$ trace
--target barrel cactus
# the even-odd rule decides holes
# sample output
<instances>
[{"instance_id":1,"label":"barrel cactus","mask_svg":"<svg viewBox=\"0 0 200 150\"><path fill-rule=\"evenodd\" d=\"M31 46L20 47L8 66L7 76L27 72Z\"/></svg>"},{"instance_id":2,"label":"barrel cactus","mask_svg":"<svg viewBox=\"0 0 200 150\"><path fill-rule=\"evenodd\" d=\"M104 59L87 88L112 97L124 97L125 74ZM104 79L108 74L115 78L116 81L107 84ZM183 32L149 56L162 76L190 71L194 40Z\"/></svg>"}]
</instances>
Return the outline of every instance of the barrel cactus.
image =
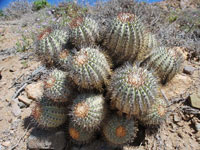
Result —
<instances>
[{"instance_id":1,"label":"barrel cactus","mask_svg":"<svg viewBox=\"0 0 200 150\"><path fill-rule=\"evenodd\" d=\"M111 80L110 84L108 88L109 92L111 95L111 99L112 105L113 105L121 112L125 113L129 115L133 115L137 117L139 114L143 114L144 113L149 109L155 98L157 94L157 91L158 87L156 78L155 78L151 72L147 71L147 69L138 67L137 65L133 66L129 65L131 64L127 64L116 70L111 78Z\"/></svg>"},{"instance_id":2,"label":"barrel cactus","mask_svg":"<svg viewBox=\"0 0 200 150\"><path fill-rule=\"evenodd\" d=\"M42 59L43 63L47 65L47 66L51 66L55 64L55 55L56 55L63 49L69 38L70 33L68 29L64 29L57 27L48 27L48 28L43 31L43 32L39 34L37 41L36 47L36 51L41 61Z\"/></svg>"},{"instance_id":3,"label":"barrel cactus","mask_svg":"<svg viewBox=\"0 0 200 150\"><path fill-rule=\"evenodd\" d=\"M103 126L103 127L102 131L105 138L108 142L114 145L123 145L129 143L134 140L134 139L136 136L138 130L137 121L136 122L133 118L127 119L125 118L127 117L121 117L115 114L109 116L108 120L107 120Z\"/></svg>"},{"instance_id":4,"label":"barrel cactus","mask_svg":"<svg viewBox=\"0 0 200 150\"><path fill-rule=\"evenodd\" d=\"M89 131L99 128L103 119L104 119L106 114L105 101L102 95L88 94L80 94L82 95L78 95L73 101L73 105L72 105L70 114L72 122L78 125L82 128Z\"/></svg>"},{"instance_id":5,"label":"barrel cactus","mask_svg":"<svg viewBox=\"0 0 200 150\"><path fill-rule=\"evenodd\" d=\"M35 122L39 125L43 127L49 128L53 128L58 127L63 124L64 124L67 119L67 110L65 106L64 105L60 105L54 102L53 102L49 99L45 97L42 97L38 103L36 103L34 109L32 111L32 115Z\"/></svg>"},{"instance_id":6,"label":"barrel cactus","mask_svg":"<svg viewBox=\"0 0 200 150\"><path fill-rule=\"evenodd\" d=\"M145 30L143 25L139 18L135 15L130 13L122 13L124 12L120 13L111 21L110 26L109 28L108 26L108 32L103 43L103 45L109 49L110 55L114 57L112 58L117 58L116 61L120 63L127 60L132 60L136 59L138 52L146 48L148 43L144 43L146 42L145 38L147 35L146 30Z\"/></svg>"},{"instance_id":7,"label":"barrel cactus","mask_svg":"<svg viewBox=\"0 0 200 150\"><path fill-rule=\"evenodd\" d=\"M66 74L66 73L60 70L56 69L52 71L48 77L48 78L44 83L44 95L49 98L56 102L64 102L68 101L72 92L70 88L70 81L67 79Z\"/></svg>"},{"instance_id":8,"label":"barrel cactus","mask_svg":"<svg viewBox=\"0 0 200 150\"><path fill-rule=\"evenodd\" d=\"M85 144L90 142L95 136L95 132L91 131L93 132L90 132L84 129L79 127L78 125L74 124L71 122L70 121L68 128L68 133L71 139L71 141L77 144Z\"/></svg>"},{"instance_id":9,"label":"barrel cactus","mask_svg":"<svg viewBox=\"0 0 200 150\"><path fill-rule=\"evenodd\" d=\"M179 50L163 47L159 47L155 48L151 55L144 61L145 63L148 68L153 70L160 78L160 79L163 84L169 81L180 71L182 63L184 62L184 57L182 53L183 52L177 51Z\"/></svg>"},{"instance_id":10,"label":"barrel cactus","mask_svg":"<svg viewBox=\"0 0 200 150\"><path fill-rule=\"evenodd\" d=\"M78 17L73 19L69 24L69 26L72 32L71 39L70 39L75 46L78 46L82 44L87 45L95 44L99 39L99 29L98 31L99 26L97 22L94 18L95 17L90 16L86 16L84 17L80 16Z\"/></svg>"},{"instance_id":11,"label":"barrel cactus","mask_svg":"<svg viewBox=\"0 0 200 150\"><path fill-rule=\"evenodd\" d=\"M140 119L143 124L149 126L157 126L161 124L166 118L167 114L167 104L163 99L159 98L157 98L154 103L151 107L147 112L147 113L141 116Z\"/></svg>"},{"instance_id":12,"label":"barrel cactus","mask_svg":"<svg viewBox=\"0 0 200 150\"><path fill-rule=\"evenodd\" d=\"M81 48L81 50L75 53L73 57L70 59L69 68L70 68L69 75L75 83L77 85L82 88L89 89L95 89L102 90L102 88L103 84L107 84L108 80L108 77L111 73L110 63L104 53L103 53L97 48L87 47L85 48Z\"/></svg>"}]
</instances>

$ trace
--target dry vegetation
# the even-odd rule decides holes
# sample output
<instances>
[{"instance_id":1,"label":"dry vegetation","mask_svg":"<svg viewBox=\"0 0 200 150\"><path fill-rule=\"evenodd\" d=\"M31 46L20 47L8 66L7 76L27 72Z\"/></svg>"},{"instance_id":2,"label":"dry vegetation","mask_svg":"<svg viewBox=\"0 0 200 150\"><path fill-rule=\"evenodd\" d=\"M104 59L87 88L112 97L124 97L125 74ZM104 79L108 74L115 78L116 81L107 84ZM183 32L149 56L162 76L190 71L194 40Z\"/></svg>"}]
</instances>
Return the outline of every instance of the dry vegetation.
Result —
<instances>
[{"instance_id":1,"label":"dry vegetation","mask_svg":"<svg viewBox=\"0 0 200 150\"><path fill-rule=\"evenodd\" d=\"M101 21L102 25L106 24L105 17L112 16L121 11L136 13L141 18L151 32L154 33L161 44L170 47L178 46L184 49L187 56L187 60L186 65L197 64L196 70L199 70L200 52L200 0L191 0L189 4L185 5L179 3L181 1L167 0L167 2L151 4L145 3L139 3L129 0L111 0L106 3L99 3L95 6L81 6L71 2L65 2L61 3L57 6L49 6L37 11L33 9L33 3L30 3L26 0L17 0L11 4L1 12L0 17L0 63L5 69L0 68L0 86L5 87L0 89L1 95L7 95L0 97L3 101L0 105L0 113L5 113L7 118L3 125L1 126L1 115L0 118L0 128L2 127L0 134L0 150L3 142L9 140L15 142L10 144L10 148L17 143L17 149L24 150L27 141L25 138L22 120L29 115L26 110L28 108L24 108L21 110L27 113L27 114L15 120L15 119L10 112L11 98L21 87L25 83L29 84L39 79L41 74L35 78L22 79L21 76L26 77L32 73L37 66L40 66L37 61L33 52L34 42L35 38L41 30L53 24L58 24L64 26L73 18L85 13L98 14L99 18ZM138 148L143 150L146 149L178 149L182 150L198 149L200 144L200 136L194 128L195 124L192 123L197 120L199 123L199 109L195 110L188 106L187 97L192 91L196 91L199 86L199 72L191 76L181 74L173 80L174 84L169 84L170 87L177 86L176 99L169 97L168 92L166 95L171 100L171 109L172 115L170 115L165 125L153 138L148 130L143 131L149 136L144 137L144 133L138 133L138 138L134 144ZM3 131L5 127L16 132L18 135L9 131ZM124 150L134 150L134 147L124 147ZM85 148L93 150L94 144ZM12 129L13 124L17 124L17 128ZM18 143L18 141L21 137L24 139ZM181 87L180 83L188 88ZM165 90L171 92L170 89ZM178 117L179 121L174 117ZM195 140L199 137L199 141ZM12 44L12 47L7 46ZM9 79L10 81L6 83Z\"/></svg>"}]
</instances>

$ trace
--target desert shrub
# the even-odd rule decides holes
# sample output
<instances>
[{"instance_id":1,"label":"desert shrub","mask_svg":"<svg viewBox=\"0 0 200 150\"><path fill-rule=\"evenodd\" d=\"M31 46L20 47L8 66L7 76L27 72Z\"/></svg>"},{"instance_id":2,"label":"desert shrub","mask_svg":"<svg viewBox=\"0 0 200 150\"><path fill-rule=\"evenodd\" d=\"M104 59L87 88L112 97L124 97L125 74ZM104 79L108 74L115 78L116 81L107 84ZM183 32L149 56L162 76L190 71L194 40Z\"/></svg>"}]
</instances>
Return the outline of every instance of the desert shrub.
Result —
<instances>
[{"instance_id":1,"label":"desert shrub","mask_svg":"<svg viewBox=\"0 0 200 150\"><path fill-rule=\"evenodd\" d=\"M0 17L4 16L4 14L3 10L0 10Z\"/></svg>"},{"instance_id":2,"label":"desert shrub","mask_svg":"<svg viewBox=\"0 0 200 150\"><path fill-rule=\"evenodd\" d=\"M61 24L64 25L68 23L72 18L77 18L75 17L81 16L87 13L87 8L84 6L79 5L71 1L67 1L59 3L58 7L55 9L55 13L54 14L56 18L62 17L61 18Z\"/></svg>"},{"instance_id":3,"label":"desert shrub","mask_svg":"<svg viewBox=\"0 0 200 150\"><path fill-rule=\"evenodd\" d=\"M19 18L24 14L32 12L31 9L32 8L32 4L27 1L29 0L17 0L9 4L9 6L3 10L4 13L7 19Z\"/></svg>"},{"instance_id":4,"label":"desert shrub","mask_svg":"<svg viewBox=\"0 0 200 150\"><path fill-rule=\"evenodd\" d=\"M33 2L33 8L31 8L35 11L37 11L46 7L50 6L50 4L46 1L48 0L37 0Z\"/></svg>"}]
</instances>

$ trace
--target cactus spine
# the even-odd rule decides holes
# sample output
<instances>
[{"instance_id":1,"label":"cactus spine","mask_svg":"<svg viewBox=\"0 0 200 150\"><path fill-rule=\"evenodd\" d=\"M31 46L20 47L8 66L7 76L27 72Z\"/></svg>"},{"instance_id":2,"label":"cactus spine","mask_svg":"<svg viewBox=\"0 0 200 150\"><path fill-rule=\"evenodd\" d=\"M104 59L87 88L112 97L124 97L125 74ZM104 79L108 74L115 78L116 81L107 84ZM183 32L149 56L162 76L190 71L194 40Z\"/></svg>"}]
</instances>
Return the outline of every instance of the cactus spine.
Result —
<instances>
[{"instance_id":1,"label":"cactus spine","mask_svg":"<svg viewBox=\"0 0 200 150\"><path fill-rule=\"evenodd\" d=\"M99 38L99 27L97 22L94 18L90 16L85 16L87 17L78 17L73 19L69 24L69 26L72 32L71 39L72 43L73 43L77 46L79 46L81 44L87 45L95 44L96 40L97 42Z\"/></svg>"},{"instance_id":2,"label":"cactus spine","mask_svg":"<svg viewBox=\"0 0 200 150\"><path fill-rule=\"evenodd\" d=\"M163 99L159 98L157 99L156 99L154 103L148 111L148 112L140 117L140 119L144 125L150 126L151 125L159 125L166 119L167 111L167 105L165 101Z\"/></svg>"},{"instance_id":3,"label":"cactus spine","mask_svg":"<svg viewBox=\"0 0 200 150\"><path fill-rule=\"evenodd\" d=\"M50 27L45 30L38 36L38 40L37 45L36 52L41 60L43 60L43 63L51 66L52 64L53 66L56 60L55 55L60 52L63 48L64 46L67 42L69 38L69 31L67 30L56 28Z\"/></svg>"},{"instance_id":4,"label":"cactus spine","mask_svg":"<svg viewBox=\"0 0 200 150\"><path fill-rule=\"evenodd\" d=\"M159 47L155 49L154 50L152 53L145 61L149 69L153 69L158 76L160 77L161 81L163 84L169 81L180 71L181 65L184 61L184 58L181 52L173 49L168 49L165 47Z\"/></svg>"},{"instance_id":5,"label":"cactus spine","mask_svg":"<svg viewBox=\"0 0 200 150\"><path fill-rule=\"evenodd\" d=\"M68 133L71 138L72 142L76 143L77 144L84 144L89 143L94 137L95 132L94 134L94 132L90 132L84 129L83 129L76 125L71 122L70 121L68 129Z\"/></svg>"},{"instance_id":6,"label":"cactus spine","mask_svg":"<svg viewBox=\"0 0 200 150\"><path fill-rule=\"evenodd\" d=\"M46 96L56 102L64 102L68 101L71 94L70 84L66 77L66 73L60 70L56 69L50 73L49 77L46 82L45 80L44 88L44 92L45 96Z\"/></svg>"},{"instance_id":7,"label":"cactus spine","mask_svg":"<svg viewBox=\"0 0 200 150\"><path fill-rule=\"evenodd\" d=\"M115 71L113 76L111 78L111 82L108 89L111 94L111 101L114 106L121 112L123 112L129 115L135 115L136 117L141 113L143 113L147 111L150 107L153 102L154 99L157 94L157 84L156 80L152 74L152 73L146 70L147 69L140 68L136 66L132 66L129 64L127 64L119 68Z\"/></svg>"},{"instance_id":8,"label":"cactus spine","mask_svg":"<svg viewBox=\"0 0 200 150\"><path fill-rule=\"evenodd\" d=\"M69 67L70 69L70 76L75 83L82 88L89 89L95 89L102 90L102 87L104 83L106 84L108 80L108 77L111 73L110 65L106 58L106 57L99 49L87 47L88 48L83 48L72 57Z\"/></svg>"},{"instance_id":9,"label":"cactus spine","mask_svg":"<svg viewBox=\"0 0 200 150\"><path fill-rule=\"evenodd\" d=\"M88 131L90 131L99 128L100 125L105 116L106 112L105 103L104 99L102 95L88 94L82 94L76 97L74 101L73 99L73 104L71 108L71 112L70 113L72 118L72 122L78 125Z\"/></svg>"},{"instance_id":10,"label":"cactus spine","mask_svg":"<svg viewBox=\"0 0 200 150\"><path fill-rule=\"evenodd\" d=\"M119 13L117 17L112 21L111 22L111 28L108 28L108 33L105 40L103 44L104 45L109 49L110 53L110 55L118 59L116 59L119 63L128 60L134 60L136 57L139 51L143 50L147 46L147 42L146 44L145 41L146 32L141 22L137 16L133 14L129 13Z\"/></svg>"},{"instance_id":11,"label":"cactus spine","mask_svg":"<svg viewBox=\"0 0 200 150\"><path fill-rule=\"evenodd\" d=\"M137 130L138 130L137 126L137 122L132 118L128 119L125 118L127 117L119 117L119 116L114 114L114 115L109 116L108 120L107 121L103 126L103 134L107 141L114 145L123 145L128 143L132 141L133 141L136 136Z\"/></svg>"},{"instance_id":12,"label":"cactus spine","mask_svg":"<svg viewBox=\"0 0 200 150\"><path fill-rule=\"evenodd\" d=\"M35 121L40 125L44 127L50 128L54 128L59 126L65 123L66 119L67 119L66 115L67 113L67 109L65 107L53 102L49 99L45 97L42 97L39 102L39 103L36 104L32 112L32 115Z\"/></svg>"}]
</instances>

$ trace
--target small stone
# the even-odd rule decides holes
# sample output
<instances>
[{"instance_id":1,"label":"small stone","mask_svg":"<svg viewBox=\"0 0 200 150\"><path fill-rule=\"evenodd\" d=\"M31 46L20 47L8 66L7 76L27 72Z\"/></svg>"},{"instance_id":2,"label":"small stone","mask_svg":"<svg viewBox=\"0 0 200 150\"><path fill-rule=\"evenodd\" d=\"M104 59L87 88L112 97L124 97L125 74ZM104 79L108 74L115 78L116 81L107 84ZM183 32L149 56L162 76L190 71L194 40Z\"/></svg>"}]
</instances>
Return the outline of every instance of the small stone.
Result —
<instances>
[{"instance_id":1,"label":"small stone","mask_svg":"<svg viewBox=\"0 0 200 150\"><path fill-rule=\"evenodd\" d=\"M194 67L190 66L185 66L183 70L184 73L187 74L192 75L194 73L195 69Z\"/></svg>"},{"instance_id":2,"label":"small stone","mask_svg":"<svg viewBox=\"0 0 200 150\"><path fill-rule=\"evenodd\" d=\"M21 110L17 103L13 102L12 105L12 113L13 113L15 117L19 117L21 113Z\"/></svg>"},{"instance_id":3,"label":"small stone","mask_svg":"<svg viewBox=\"0 0 200 150\"><path fill-rule=\"evenodd\" d=\"M190 96L190 100L191 106L195 108L199 108L200 110L200 93L195 93L191 95Z\"/></svg>"},{"instance_id":4,"label":"small stone","mask_svg":"<svg viewBox=\"0 0 200 150\"><path fill-rule=\"evenodd\" d=\"M31 99L35 100L40 98L41 96L42 98L43 92L43 82L39 82L31 84L30 84L26 86L25 90L29 99Z\"/></svg>"},{"instance_id":5,"label":"small stone","mask_svg":"<svg viewBox=\"0 0 200 150\"><path fill-rule=\"evenodd\" d=\"M198 131L200 131L200 123L196 122L195 125L195 129Z\"/></svg>"},{"instance_id":6,"label":"small stone","mask_svg":"<svg viewBox=\"0 0 200 150\"><path fill-rule=\"evenodd\" d=\"M181 119L176 113L173 118L174 119L174 123L175 121L176 123L181 121Z\"/></svg>"},{"instance_id":7,"label":"small stone","mask_svg":"<svg viewBox=\"0 0 200 150\"><path fill-rule=\"evenodd\" d=\"M23 104L25 103L19 102L18 105L20 108L21 109L27 107L27 105Z\"/></svg>"},{"instance_id":8,"label":"small stone","mask_svg":"<svg viewBox=\"0 0 200 150\"><path fill-rule=\"evenodd\" d=\"M1 144L5 147L9 147L10 145L10 141L6 141Z\"/></svg>"},{"instance_id":9,"label":"small stone","mask_svg":"<svg viewBox=\"0 0 200 150\"><path fill-rule=\"evenodd\" d=\"M19 95L21 96L18 96L19 101L20 101L27 105L28 106L31 104L32 100L27 98L27 97L23 95Z\"/></svg>"}]
</instances>

